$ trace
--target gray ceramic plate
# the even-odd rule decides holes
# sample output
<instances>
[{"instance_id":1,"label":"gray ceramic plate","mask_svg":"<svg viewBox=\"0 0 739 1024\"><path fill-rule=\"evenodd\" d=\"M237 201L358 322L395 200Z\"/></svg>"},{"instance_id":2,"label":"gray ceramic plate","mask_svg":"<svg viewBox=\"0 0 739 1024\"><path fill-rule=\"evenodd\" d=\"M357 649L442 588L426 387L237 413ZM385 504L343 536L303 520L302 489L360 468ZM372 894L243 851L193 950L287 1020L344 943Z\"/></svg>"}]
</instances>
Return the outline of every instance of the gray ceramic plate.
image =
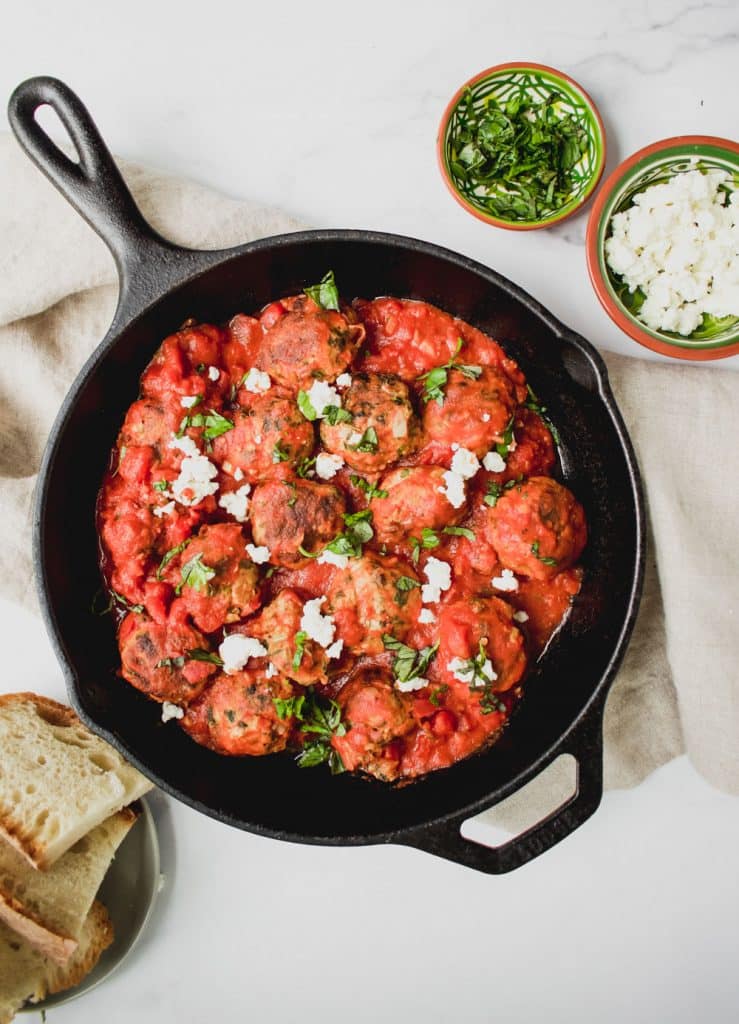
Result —
<instances>
[{"instance_id":1,"label":"gray ceramic plate","mask_svg":"<svg viewBox=\"0 0 739 1024\"><path fill-rule=\"evenodd\" d=\"M142 812L120 847L99 890L98 897L106 907L114 928L114 941L102 955L96 966L79 985L52 996L41 1002L29 1005L19 1012L37 1013L73 1000L100 984L119 966L134 947L149 920L160 885L160 868L159 845L153 817L146 801L141 799Z\"/></svg>"}]
</instances>

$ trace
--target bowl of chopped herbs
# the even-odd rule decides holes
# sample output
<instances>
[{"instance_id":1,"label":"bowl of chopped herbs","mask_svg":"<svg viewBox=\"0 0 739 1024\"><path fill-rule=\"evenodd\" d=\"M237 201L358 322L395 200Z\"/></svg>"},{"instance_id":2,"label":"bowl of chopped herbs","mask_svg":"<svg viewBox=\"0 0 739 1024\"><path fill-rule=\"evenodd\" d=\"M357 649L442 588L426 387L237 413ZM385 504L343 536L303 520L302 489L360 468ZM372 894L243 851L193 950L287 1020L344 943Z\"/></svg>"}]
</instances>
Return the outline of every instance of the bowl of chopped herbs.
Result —
<instances>
[{"instance_id":1,"label":"bowl of chopped herbs","mask_svg":"<svg viewBox=\"0 0 739 1024\"><path fill-rule=\"evenodd\" d=\"M467 211L490 224L514 230L527 230L551 226L571 215L583 206L598 184L605 164L605 133L598 110L586 92L568 76L552 68L533 63L513 62L483 70L462 86L449 103L442 118L437 142L439 163L445 181L453 196Z\"/></svg>"}]
</instances>

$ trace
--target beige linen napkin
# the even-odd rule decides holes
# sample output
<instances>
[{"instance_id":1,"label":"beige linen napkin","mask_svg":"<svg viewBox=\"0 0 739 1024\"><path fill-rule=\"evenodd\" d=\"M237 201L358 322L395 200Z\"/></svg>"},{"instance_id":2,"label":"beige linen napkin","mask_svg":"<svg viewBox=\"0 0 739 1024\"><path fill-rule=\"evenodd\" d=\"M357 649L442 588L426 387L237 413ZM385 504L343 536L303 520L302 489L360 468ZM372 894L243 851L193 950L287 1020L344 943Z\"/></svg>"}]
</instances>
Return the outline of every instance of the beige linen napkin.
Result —
<instances>
[{"instance_id":1,"label":"beige linen napkin","mask_svg":"<svg viewBox=\"0 0 739 1024\"><path fill-rule=\"evenodd\" d=\"M644 598L631 645L608 700L605 721L605 780L608 787L633 786L657 767L686 750L696 766L713 784L739 795L739 624L734 617L739 546L735 514L739 501L739 412L734 398L738 379L732 372L678 365L662 365L606 354L612 385L637 450L647 491L652 529ZM118 295L113 261L102 242L23 155L10 135L0 135L0 502L3 536L0 548L0 595L36 608L31 580L30 503L42 450L54 416L78 368L106 331ZM252 203L228 199L192 183L124 164L121 169L146 218L166 237L198 248L227 246L300 227L291 217ZM549 809L550 793L508 809L506 823L515 827L522 807L528 815Z\"/></svg>"}]
</instances>

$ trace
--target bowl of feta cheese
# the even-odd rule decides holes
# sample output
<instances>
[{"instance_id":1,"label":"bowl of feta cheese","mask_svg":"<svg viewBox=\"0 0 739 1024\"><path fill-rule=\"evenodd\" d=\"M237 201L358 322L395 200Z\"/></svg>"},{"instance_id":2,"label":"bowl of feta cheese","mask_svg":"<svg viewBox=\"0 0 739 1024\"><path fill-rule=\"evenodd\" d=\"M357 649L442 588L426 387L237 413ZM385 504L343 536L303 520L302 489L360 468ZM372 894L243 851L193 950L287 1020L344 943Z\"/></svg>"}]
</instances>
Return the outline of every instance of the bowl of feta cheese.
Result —
<instances>
[{"instance_id":1,"label":"bowl of feta cheese","mask_svg":"<svg viewBox=\"0 0 739 1024\"><path fill-rule=\"evenodd\" d=\"M739 144L728 139L700 136L683 136L657 142L633 154L610 175L596 199L589 219L586 244L588 270L598 298L614 322L638 343L663 354L687 360L711 360L739 354Z\"/></svg>"}]
</instances>

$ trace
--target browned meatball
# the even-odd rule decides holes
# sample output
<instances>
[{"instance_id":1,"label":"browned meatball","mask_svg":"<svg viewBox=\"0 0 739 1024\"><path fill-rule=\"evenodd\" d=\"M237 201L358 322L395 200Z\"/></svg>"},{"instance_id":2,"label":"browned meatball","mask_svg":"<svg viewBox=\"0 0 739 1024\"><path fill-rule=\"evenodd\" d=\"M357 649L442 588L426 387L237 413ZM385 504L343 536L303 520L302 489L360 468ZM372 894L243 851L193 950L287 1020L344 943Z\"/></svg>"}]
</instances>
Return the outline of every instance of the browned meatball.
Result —
<instances>
[{"instance_id":1,"label":"browned meatball","mask_svg":"<svg viewBox=\"0 0 739 1024\"><path fill-rule=\"evenodd\" d=\"M238 756L260 756L285 750L293 722L292 717L279 718L274 699L286 699L293 695L293 687L287 679L279 675L266 678L266 666L228 675L220 673L181 721L182 727L199 743L223 754Z\"/></svg>"},{"instance_id":2,"label":"browned meatball","mask_svg":"<svg viewBox=\"0 0 739 1024\"><path fill-rule=\"evenodd\" d=\"M161 454L179 427L184 410L171 403L167 404L162 400L154 398L144 398L130 405L119 437L120 445L128 447L141 445L153 447Z\"/></svg>"},{"instance_id":3,"label":"browned meatball","mask_svg":"<svg viewBox=\"0 0 739 1024\"><path fill-rule=\"evenodd\" d=\"M207 633L214 632L227 623L236 621L255 610L259 605L259 570L247 555L245 537L241 527L236 522L202 526L197 534L165 568L163 577L178 589L181 602L198 627Z\"/></svg>"},{"instance_id":4,"label":"browned meatball","mask_svg":"<svg viewBox=\"0 0 739 1024\"><path fill-rule=\"evenodd\" d=\"M586 544L587 532L583 509L569 490L549 477L533 477L506 491L486 515L486 537L495 549L502 564L508 568L537 579L548 580L575 563Z\"/></svg>"},{"instance_id":5,"label":"browned meatball","mask_svg":"<svg viewBox=\"0 0 739 1024\"><path fill-rule=\"evenodd\" d=\"M304 686L325 680L329 660L324 649L310 639L305 639L299 652L296 646L296 637L301 629L300 623L303 611L303 603L293 590L283 588L272 602L265 607L258 617L249 623L249 635L260 638L267 647L269 659L281 674Z\"/></svg>"},{"instance_id":6,"label":"browned meatball","mask_svg":"<svg viewBox=\"0 0 739 1024\"><path fill-rule=\"evenodd\" d=\"M333 744L348 771L362 770L384 781L391 781L397 777L402 747L397 741L414 729L415 723L408 705L394 688L393 679L385 669L368 668L355 675L342 689L337 698L342 710L342 720L348 729L344 735L333 739Z\"/></svg>"},{"instance_id":7,"label":"browned meatball","mask_svg":"<svg viewBox=\"0 0 739 1024\"><path fill-rule=\"evenodd\" d=\"M270 561L274 564L291 568L307 561L300 548L313 553L319 551L344 529L343 514L346 509L344 497L336 487L298 478L294 480L273 479L260 484L255 490L251 501L250 514L255 544L268 547L270 554Z\"/></svg>"},{"instance_id":8,"label":"browned meatball","mask_svg":"<svg viewBox=\"0 0 739 1024\"><path fill-rule=\"evenodd\" d=\"M480 457L484 456L497 442L501 441L516 406L515 388L510 378L492 367L483 367L479 377L474 379L457 370L450 371L442 406L435 400L428 401L425 406L423 424L425 432L430 439L451 447L455 443L460 444Z\"/></svg>"},{"instance_id":9,"label":"browned meatball","mask_svg":"<svg viewBox=\"0 0 739 1024\"><path fill-rule=\"evenodd\" d=\"M420 584L414 572L407 564L396 558L384 557L366 551L361 558L351 558L345 568L334 576L328 592L330 611L334 616L338 635L353 651L369 654L381 653L384 649L383 634L393 635L397 639L402 639L416 620L421 606Z\"/></svg>"},{"instance_id":10,"label":"browned meatball","mask_svg":"<svg viewBox=\"0 0 739 1024\"><path fill-rule=\"evenodd\" d=\"M282 462L296 463L312 453L315 440L313 425L302 416L293 397L272 387L268 392L256 396L241 391L242 406L231 416L235 427L213 441L213 460L229 473L240 470L244 479L251 483L256 483L270 473L275 464Z\"/></svg>"},{"instance_id":11,"label":"browned meatball","mask_svg":"<svg viewBox=\"0 0 739 1024\"><path fill-rule=\"evenodd\" d=\"M189 626L172 623L157 623L142 615L129 613L122 623L118 638L122 664L121 673L126 680L154 700L185 704L198 696L209 678L215 671L215 666L209 662L191 659L191 651L207 651L207 644L202 634Z\"/></svg>"},{"instance_id":12,"label":"browned meatball","mask_svg":"<svg viewBox=\"0 0 739 1024\"><path fill-rule=\"evenodd\" d=\"M291 389L308 388L316 379L332 381L349 366L365 336L365 328L358 323L352 310L342 312L321 309L310 299L304 297L292 303L292 309L279 318L265 333L256 357L256 365L282 384Z\"/></svg>"},{"instance_id":13,"label":"browned meatball","mask_svg":"<svg viewBox=\"0 0 739 1024\"><path fill-rule=\"evenodd\" d=\"M481 646L497 677L491 681L494 691L507 691L520 680L525 670L527 661L523 636L513 620L513 609L499 598L474 597L470 600L458 601L442 606L438 618L438 626L440 646L437 661L450 681L457 677L454 672L466 672L458 663L480 658ZM478 664L478 670L469 680L474 691L476 681L483 683L489 677L479 674L483 664Z\"/></svg>"},{"instance_id":14,"label":"browned meatball","mask_svg":"<svg viewBox=\"0 0 739 1024\"><path fill-rule=\"evenodd\" d=\"M399 458L412 452L417 446L420 431L410 400L407 386L397 377L374 373L354 373L351 385L342 395L342 408L353 417L350 421L331 424L325 419L320 423L321 440L326 449L341 456L350 467L364 473L378 473Z\"/></svg>"},{"instance_id":15,"label":"browned meatball","mask_svg":"<svg viewBox=\"0 0 739 1024\"><path fill-rule=\"evenodd\" d=\"M424 528L439 530L445 526L459 522L467 512L466 501L458 510L452 505L445 494L444 468L439 466L417 466L394 469L381 480L380 488L388 492L386 498L374 498L371 504L376 535L379 543L394 544L401 543L411 536L419 538Z\"/></svg>"}]
</instances>

